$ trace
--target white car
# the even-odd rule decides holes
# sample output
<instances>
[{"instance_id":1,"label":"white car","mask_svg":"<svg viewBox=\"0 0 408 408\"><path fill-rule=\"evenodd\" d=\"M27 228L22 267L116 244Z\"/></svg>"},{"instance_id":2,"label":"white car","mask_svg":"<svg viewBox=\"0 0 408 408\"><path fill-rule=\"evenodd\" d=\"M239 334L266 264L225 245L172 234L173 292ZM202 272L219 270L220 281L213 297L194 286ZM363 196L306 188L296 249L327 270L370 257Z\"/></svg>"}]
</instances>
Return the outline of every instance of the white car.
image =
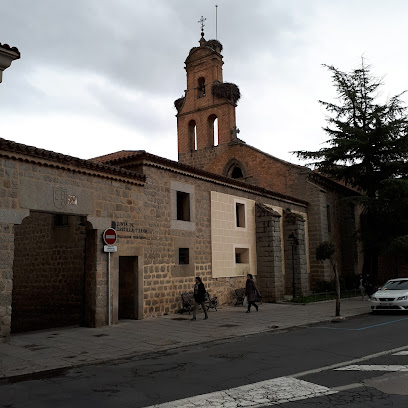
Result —
<instances>
[{"instance_id":1,"label":"white car","mask_svg":"<svg viewBox=\"0 0 408 408\"><path fill-rule=\"evenodd\" d=\"M370 300L371 308L373 312L377 311L386 310L402 310L400 311L408 310L408 278L398 278L390 280L386 283L373 294Z\"/></svg>"}]
</instances>

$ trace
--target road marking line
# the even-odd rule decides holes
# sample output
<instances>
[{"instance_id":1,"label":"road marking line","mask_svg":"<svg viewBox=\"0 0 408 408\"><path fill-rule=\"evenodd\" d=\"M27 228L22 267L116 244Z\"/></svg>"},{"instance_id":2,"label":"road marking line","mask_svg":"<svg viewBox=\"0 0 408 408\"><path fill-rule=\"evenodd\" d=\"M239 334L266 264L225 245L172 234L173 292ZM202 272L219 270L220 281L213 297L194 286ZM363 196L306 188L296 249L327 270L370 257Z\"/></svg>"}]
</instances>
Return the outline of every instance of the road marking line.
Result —
<instances>
[{"instance_id":1,"label":"road marking line","mask_svg":"<svg viewBox=\"0 0 408 408\"><path fill-rule=\"evenodd\" d=\"M360 328L347 328L339 327L319 326L312 326L309 328L316 329L322 329L339 330L356 331L360 331L372 328L390 324L406 320L408 320L408 318L402 318L404 319L400 319L382 323L377 324Z\"/></svg>"},{"instance_id":2,"label":"road marking line","mask_svg":"<svg viewBox=\"0 0 408 408\"><path fill-rule=\"evenodd\" d=\"M401 351L397 353L392 354L397 356L400 355L408 355L408 351Z\"/></svg>"},{"instance_id":3,"label":"road marking line","mask_svg":"<svg viewBox=\"0 0 408 408\"><path fill-rule=\"evenodd\" d=\"M336 371L378 371L397 372L408 371L408 366L406 365L350 365L345 367L339 368L337 368Z\"/></svg>"},{"instance_id":4,"label":"road marking line","mask_svg":"<svg viewBox=\"0 0 408 408\"><path fill-rule=\"evenodd\" d=\"M365 386L363 383L351 383L353 384L342 385L344 386L333 387L332 390L335 391L341 392L342 391L347 391L353 389L366 387Z\"/></svg>"},{"instance_id":5,"label":"road marking line","mask_svg":"<svg viewBox=\"0 0 408 408\"><path fill-rule=\"evenodd\" d=\"M376 353L359 358L344 362L322 367L315 369L309 370L295 374L289 376L289 377L296 378L302 377L307 375L319 373L325 371L332 370L349 365L355 364L375 358L390 354L396 353L401 351L408 350L408 346L400 347L385 351Z\"/></svg>"},{"instance_id":6,"label":"road marking line","mask_svg":"<svg viewBox=\"0 0 408 408\"><path fill-rule=\"evenodd\" d=\"M205 394L151 406L146 408L186 408L209 407L226 407L230 408L245 407L255 408L270 405L274 405L337 393L337 392L326 387L301 380L287 377L279 377L273 379L259 382L222 391Z\"/></svg>"}]
</instances>

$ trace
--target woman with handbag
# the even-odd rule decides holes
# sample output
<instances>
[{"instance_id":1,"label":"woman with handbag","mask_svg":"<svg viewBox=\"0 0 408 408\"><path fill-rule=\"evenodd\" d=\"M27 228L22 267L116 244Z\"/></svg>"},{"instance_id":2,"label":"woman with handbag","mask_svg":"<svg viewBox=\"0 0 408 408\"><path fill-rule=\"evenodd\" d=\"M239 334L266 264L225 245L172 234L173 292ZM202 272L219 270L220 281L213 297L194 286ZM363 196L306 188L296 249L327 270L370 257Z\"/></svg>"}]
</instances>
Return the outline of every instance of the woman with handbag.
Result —
<instances>
[{"instance_id":1,"label":"woman with handbag","mask_svg":"<svg viewBox=\"0 0 408 408\"><path fill-rule=\"evenodd\" d=\"M257 304L256 306L255 300L259 297L260 297L260 293L255 284L252 274L247 274L247 278L245 290L245 295L247 299L248 307L246 313L250 313L251 305L253 305L256 309L257 312L259 308Z\"/></svg>"},{"instance_id":2,"label":"woman with handbag","mask_svg":"<svg viewBox=\"0 0 408 408\"><path fill-rule=\"evenodd\" d=\"M194 297L195 303L193 311L193 318L190 320L196 320L196 314L198 308L200 304L205 314L204 320L208 319L208 314L206 308L205 302L205 298L206 290L201 278L196 276L195 280L194 293Z\"/></svg>"}]
</instances>

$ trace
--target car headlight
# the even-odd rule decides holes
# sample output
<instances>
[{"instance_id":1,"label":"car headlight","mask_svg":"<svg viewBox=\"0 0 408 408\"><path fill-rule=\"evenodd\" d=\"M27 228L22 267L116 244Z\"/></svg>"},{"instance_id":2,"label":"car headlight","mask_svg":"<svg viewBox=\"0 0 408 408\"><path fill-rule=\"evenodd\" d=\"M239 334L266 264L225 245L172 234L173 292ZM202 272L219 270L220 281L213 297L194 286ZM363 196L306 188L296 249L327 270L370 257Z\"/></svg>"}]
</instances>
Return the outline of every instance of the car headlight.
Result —
<instances>
[{"instance_id":1,"label":"car headlight","mask_svg":"<svg viewBox=\"0 0 408 408\"><path fill-rule=\"evenodd\" d=\"M397 300L408 300L408 295L404 296L402 296L397 298Z\"/></svg>"},{"instance_id":2,"label":"car headlight","mask_svg":"<svg viewBox=\"0 0 408 408\"><path fill-rule=\"evenodd\" d=\"M371 300L376 301L377 301L379 300L375 297L371 297Z\"/></svg>"}]
</instances>

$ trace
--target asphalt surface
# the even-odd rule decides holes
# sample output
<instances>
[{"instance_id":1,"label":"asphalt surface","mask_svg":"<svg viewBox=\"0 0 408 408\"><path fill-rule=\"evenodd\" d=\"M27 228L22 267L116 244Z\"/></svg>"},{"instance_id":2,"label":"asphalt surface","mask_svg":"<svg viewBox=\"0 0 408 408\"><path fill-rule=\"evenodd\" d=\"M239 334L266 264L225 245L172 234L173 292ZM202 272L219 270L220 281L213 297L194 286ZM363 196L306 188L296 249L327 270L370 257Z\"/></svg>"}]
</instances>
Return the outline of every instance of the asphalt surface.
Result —
<instances>
[{"instance_id":1,"label":"asphalt surface","mask_svg":"<svg viewBox=\"0 0 408 408\"><path fill-rule=\"evenodd\" d=\"M261 304L258 312L245 313L244 307L224 306L217 311L209 310L209 320L202 320L203 315L199 314L196 321L192 322L188 314L180 315L176 314L141 320L121 320L119 324L95 328L76 327L24 333L12 336L9 344L0 343L0 379L29 378L34 374L58 372L66 368L78 367L131 358L135 356L175 349L185 346L273 331L277 331L330 320L334 317L335 307L334 300L303 305L293 304ZM359 298L342 300L341 310L343 316L347 318L368 313L370 309L367 300L363 301Z\"/></svg>"},{"instance_id":2,"label":"asphalt surface","mask_svg":"<svg viewBox=\"0 0 408 408\"><path fill-rule=\"evenodd\" d=\"M339 323L316 323L297 328L253 334L229 339L222 339L136 356L120 361L69 369L56 375L44 372L36 374L40 378L16 382L17 378L5 380L0 386L0 407L8 408L41 407L149 407L153 406L200 407L281 406L286 408L301 407L408 407L408 315L386 314L361 316ZM256 405L241 404L245 399L245 394L240 387L250 386L254 388L252 401L277 398L272 391L266 395L264 388L256 397L256 385L268 381L275 382L283 397L272 404ZM291 402L302 385L318 387L318 391ZM191 398L195 405L185 405L184 398ZM207 393L216 393L206 401ZM193 399L202 394L198 403ZM385 371L397 367L396 371ZM358 368L349 371L350 366ZM323 395L318 394L322 388Z\"/></svg>"}]
</instances>

